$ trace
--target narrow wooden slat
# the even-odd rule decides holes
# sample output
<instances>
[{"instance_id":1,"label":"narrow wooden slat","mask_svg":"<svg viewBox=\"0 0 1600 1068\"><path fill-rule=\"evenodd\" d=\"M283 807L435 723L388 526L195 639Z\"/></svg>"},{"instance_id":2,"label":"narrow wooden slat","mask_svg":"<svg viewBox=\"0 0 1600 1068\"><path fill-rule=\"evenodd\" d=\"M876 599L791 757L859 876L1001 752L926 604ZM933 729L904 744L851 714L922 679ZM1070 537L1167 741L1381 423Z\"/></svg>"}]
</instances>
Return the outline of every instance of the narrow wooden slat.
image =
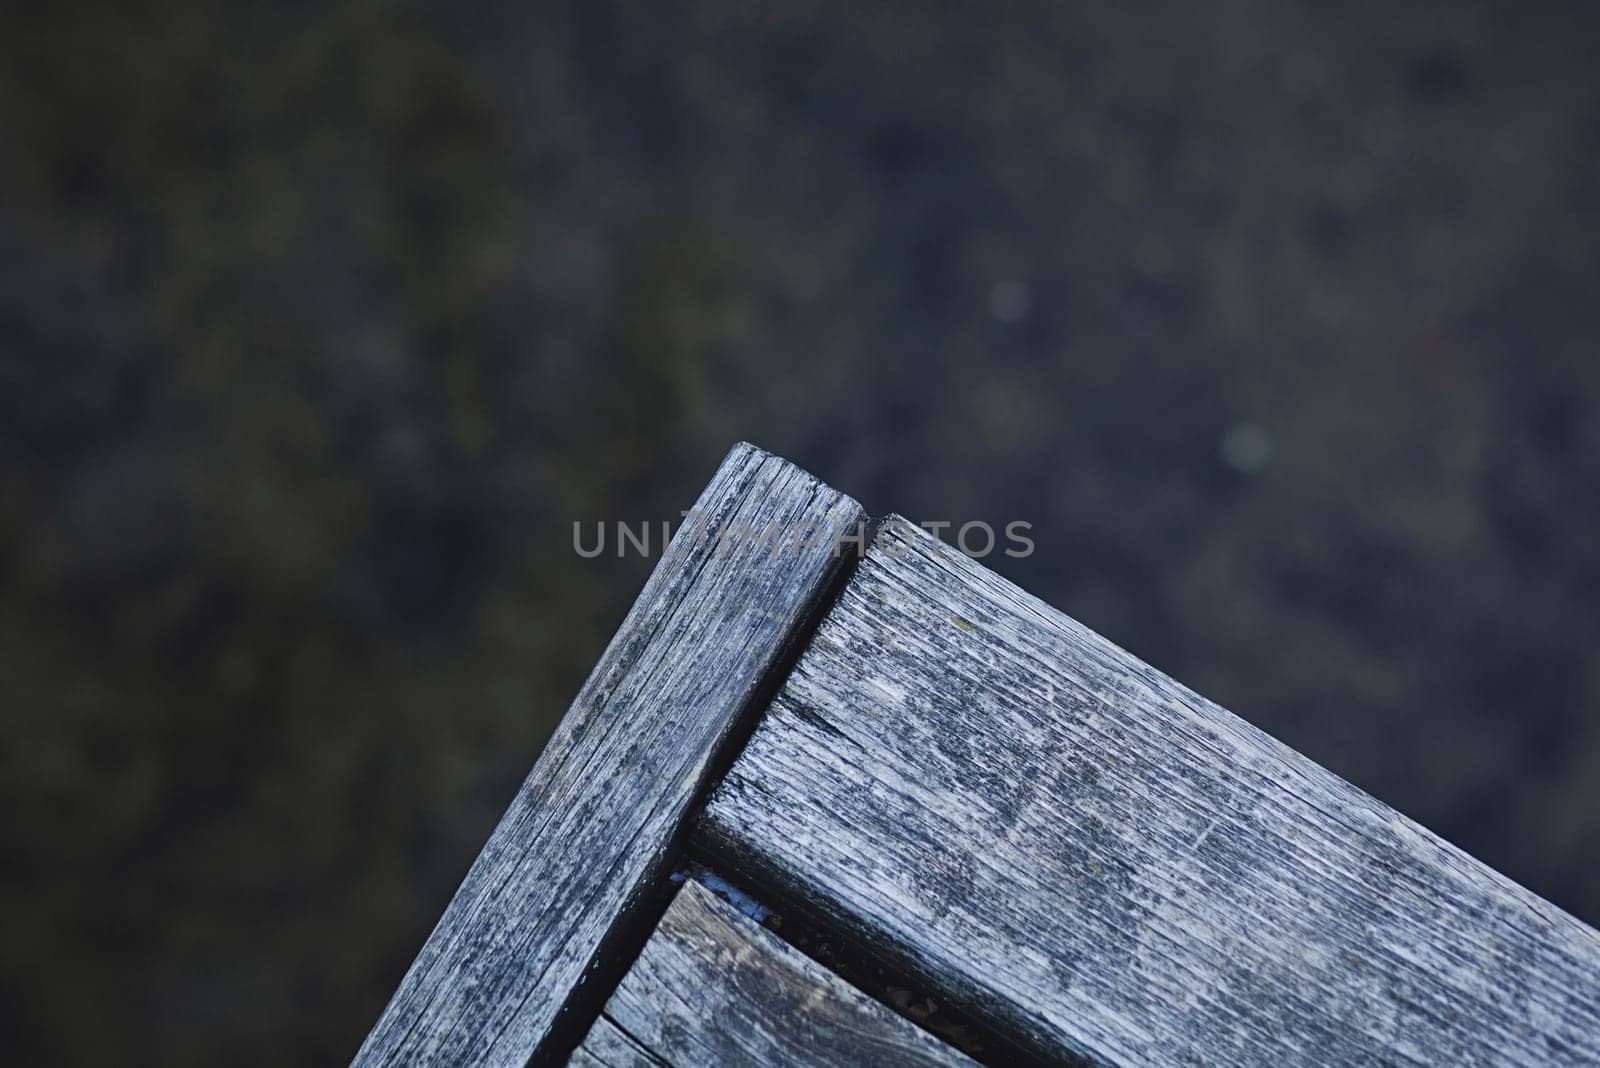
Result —
<instances>
[{"instance_id":1,"label":"narrow wooden slat","mask_svg":"<svg viewBox=\"0 0 1600 1068\"><path fill-rule=\"evenodd\" d=\"M579 1050L599 1057L621 1032L662 1063L677 1065L755 1065L798 1068L856 1064L890 1068L915 1065L969 1065L973 1062L846 983L733 908L692 879L683 885L643 950L606 1005L601 1021Z\"/></svg>"},{"instance_id":2,"label":"narrow wooden slat","mask_svg":"<svg viewBox=\"0 0 1600 1068\"><path fill-rule=\"evenodd\" d=\"M1600 934L1273 739L1173 681L1023 591L923 534L897 527L864 558L709 805L696 847L770 892L773 906L803 905L1048 1058L1119 1064L1592 1064L1600 1059Z\"/></svg>"},{"instance_id":3,"label":"narrow wooden slat","mask_svg":"<svg viewBox=\"0 0 1600 1068\"><path fill-rule=\"evenodd\" d=\"M459 1064L520 1065L549 1052L552 1032L588 977L605 973L610 948L663 871L664 857L737 721L841 564L834 542L812 531L849 529L862 518L858 505L793 466L746 444L733 449L695 506L699 517L679 532L354 1060L357 1065Z\"/></svg>"},{"instance_id":4,"label":"narrow wooden slat","mask_svg":"<svg viewBox=\"0 0 1600 1068\"><path fill-rule=\"evenodd\" d=\"M571 1068L662 1068L667 1063L650 1054L648 1050L624 1032L610 1019L602 1015L594 1023L582 1044L573 1054L568 1063Z\"/></svg>"}]
</instances>

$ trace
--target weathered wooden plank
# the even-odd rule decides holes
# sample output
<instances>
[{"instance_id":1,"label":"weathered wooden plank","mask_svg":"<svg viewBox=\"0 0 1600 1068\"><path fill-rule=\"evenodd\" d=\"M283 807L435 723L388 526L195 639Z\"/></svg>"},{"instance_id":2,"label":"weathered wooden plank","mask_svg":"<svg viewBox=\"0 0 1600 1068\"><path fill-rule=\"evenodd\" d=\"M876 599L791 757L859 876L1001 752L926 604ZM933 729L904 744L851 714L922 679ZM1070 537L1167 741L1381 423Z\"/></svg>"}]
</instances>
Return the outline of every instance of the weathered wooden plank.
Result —
<instances>
[{"instance_id":1,"label":"weathered wooden plank","mask_svg":"<svg viewBox=\"0 0 1600 1068\"><path fill-rule=\"evenodd\" d=\"M648 1050L619 1028L614 1021L601 1014L596 1020L581 1045L567 1062L571 1068L661 1068L667 1063L650 1054Z\"/></svg>"},{"instance_id":2,"label":"weathered wooden plank","mask_svg":"<svg viewBox=\"0 0 1600 1068\"><path fill-rule=\"evenodd\" d=\"M854 988L732 907L692 879L683 885L641 953L608 1002L597 1028L579 1049L600 1056L601 1044L614 1044L613 1030L622 1032L661 1063L683 1065L828 1066L854 1064L888 1067L917 1065L972 1065L972 1061Z\"/></svg>"},{"instance_id":3,"label":"weathered wooden plank","mask_svg":"<svg viewBox=\"0 0 1600 1068\"><path fill-rule=\"evenodd\" d=\"M863 560L708 806L696 847L767 888L775 907L803 903L1045 1056L1121 1064L1591 1064L1600 1059L1600 934L1295 752L923 533L896 526Z\"/></svg>"},{"instance_id":4,"label":"weathered wooden plank","mask_svg":"<svg viewBox=\"0 0 1600 1068\"><path fill-rule=\"evenodd\" d=\"M662 876L664 858L734 726L842 563L831 537L815 537L812 529L849 529L862 518L858 505L791 465L746 444L731 451L673 542L354 1060L357 1065L455 1064L522 1065L533 1055L548 1056L563 1014L589 975L603 977L641 896Z\"/></svg>"}]
</instances>

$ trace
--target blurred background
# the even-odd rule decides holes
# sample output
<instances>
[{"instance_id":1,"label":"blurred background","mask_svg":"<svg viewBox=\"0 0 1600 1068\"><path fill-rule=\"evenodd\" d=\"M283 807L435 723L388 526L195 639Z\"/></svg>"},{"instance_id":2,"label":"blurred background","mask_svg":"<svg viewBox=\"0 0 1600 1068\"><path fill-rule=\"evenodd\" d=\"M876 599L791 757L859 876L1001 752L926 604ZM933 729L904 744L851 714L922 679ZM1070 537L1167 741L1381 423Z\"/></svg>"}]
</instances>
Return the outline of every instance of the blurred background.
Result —
<instances>
[{"instance_id":1,"label":"blurred background","mask_svg":"<svg viewBox=\"0 0 1600 1068\"><path fill-rule=\"evenodd\" d=\"M990 565L1593 924L1600 916L1600 5L1573 3L805 3L381 3L7 3L0 24L0 1039L8 1063L342 1064L353 1052L642 583L648 562L575 556L571 523L677 516L739 437L794 459L881 515L1033 523L1034 556Z\"/></svg>"}]
</instances>

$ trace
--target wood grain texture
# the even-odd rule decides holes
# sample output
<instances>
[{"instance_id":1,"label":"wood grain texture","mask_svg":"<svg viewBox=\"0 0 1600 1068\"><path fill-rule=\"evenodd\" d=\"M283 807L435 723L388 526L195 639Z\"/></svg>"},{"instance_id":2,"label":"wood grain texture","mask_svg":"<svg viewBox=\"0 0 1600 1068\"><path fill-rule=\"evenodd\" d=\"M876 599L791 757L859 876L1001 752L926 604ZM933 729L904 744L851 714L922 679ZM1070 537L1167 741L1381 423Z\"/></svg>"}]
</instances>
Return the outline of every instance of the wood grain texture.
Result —
<instances>
[{"instance_id":1,"label":"wood grain texture","mask_svg":"<svg viewBox=\"0 0 1600 1068\"><path fill-rule=\"evenodd\" d=\"M732 450L696 505L697 516L680 530L355 1058L356 1065L472 1064L517 1066L547 1055L549 1034L588 976L604 973L614 938L663 873L664 859L733 728L841 563L832 539L806 536L812 527L849 528L862 518L858 505L791 465L746 444Z\"/></svg>"},{"instance_id":2,"label":"wood grain texture","mask_svg":"<svg viewBox=\"0 0 1600 1068\"><path fill-rule=\"evenodd\" d=\"M571 1068L661 1068L666 1063L652 1055L646 1048L620 1029L612 1020L602 1015L594 1023L582 1044L567 1061Z\"/></svg>"},{"instance_id":3,"label":"wood grain texture","mask_svg":"<svg viewBox=\"0 0 1600 1068\"><path fill-rule=\"evenodd\" d=\"M774 908L797 901L987 1018L1045 1058L1115 1064L1593 1064L1600 1060L1600 934L1312 762L927 535L899 527L864 558L709 804L696 847L770 889Z\"/></svg>"},{"instance_id":4,"label":"wood grain texture","mask_svg":"<svg viewBox=\"0 0 1600 1068\"><path fill-rule=\"evenodd\" d=\"M602 1018L578 1052L599 1058L621 1032L660 1063L681 1066L720 1065L806 1066L871 1065L883 1068L917 1065L969 1065L973 1062L838 978L691 879L683 885L643 950L606 1005Z\"/></svg>"}]
</instances>

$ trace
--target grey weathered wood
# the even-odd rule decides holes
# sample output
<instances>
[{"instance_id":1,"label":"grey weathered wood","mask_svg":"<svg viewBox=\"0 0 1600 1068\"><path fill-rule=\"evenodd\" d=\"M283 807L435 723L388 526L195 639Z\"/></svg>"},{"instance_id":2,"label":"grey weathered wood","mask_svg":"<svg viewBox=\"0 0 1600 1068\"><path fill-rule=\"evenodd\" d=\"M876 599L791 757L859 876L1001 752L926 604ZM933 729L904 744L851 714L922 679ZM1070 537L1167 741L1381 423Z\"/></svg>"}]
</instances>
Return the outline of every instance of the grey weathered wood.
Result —
<instances>
[{"instance_id":1,"label":"grey weathered wood","mask_svg":"<svg viewBox=\"0 0 1600 1068\"><path fill-rule=\"evenodd\" d=\"M732 907L692 879L681 888L637 960L617 988L580 1052L601 1059L620 1031L663 1064L795 1066L872 1065L876 1068L916 1065L972 1065L972 1061L851 986Z\"/></svg>"},{"instance_id":2,"label":"grey weathered wood","mask_svg":"<svg viewBox=\"0 0 1600 1068\"><path fill-rule=\"evenodd\" d=\"M602 1015L595 1021L580 1047L574 1052L568 1062L570 1068L661 1068L667 1063L650 1054L648 1050L619 1028L614 1021Z\"/></svg>"},{"instance_id":3,"label":"grey weathered wood","mask_svg":"<svg viewBox=\"0 0 1600 1068\"><path fill-rule=\"evenodd\" d=\"M813 536L809 528L848 529L861 519L860 507L797 468L746 444L731 451L658 566L355 1058L356 1065L456 1064L523 1065L542 1045L612 938L627 925L637 902L662 876L664 858L731 730L842 561L831 538Z\"/></svg>"},{"instance_id":4,"label":"grey weathered wood","mask_svg":"<svg viewBox=\"0 0 1600 1068\"><path fill-rule=\"evenodd\" d=\"M1047 1056L1121 1064L1574 1064L1600 1061L1600 934L1312 762L923 533L899 529L864 558L709 805L700 846L768 887L775 907L803 903Z\"/></svg>"}]
</instances>

